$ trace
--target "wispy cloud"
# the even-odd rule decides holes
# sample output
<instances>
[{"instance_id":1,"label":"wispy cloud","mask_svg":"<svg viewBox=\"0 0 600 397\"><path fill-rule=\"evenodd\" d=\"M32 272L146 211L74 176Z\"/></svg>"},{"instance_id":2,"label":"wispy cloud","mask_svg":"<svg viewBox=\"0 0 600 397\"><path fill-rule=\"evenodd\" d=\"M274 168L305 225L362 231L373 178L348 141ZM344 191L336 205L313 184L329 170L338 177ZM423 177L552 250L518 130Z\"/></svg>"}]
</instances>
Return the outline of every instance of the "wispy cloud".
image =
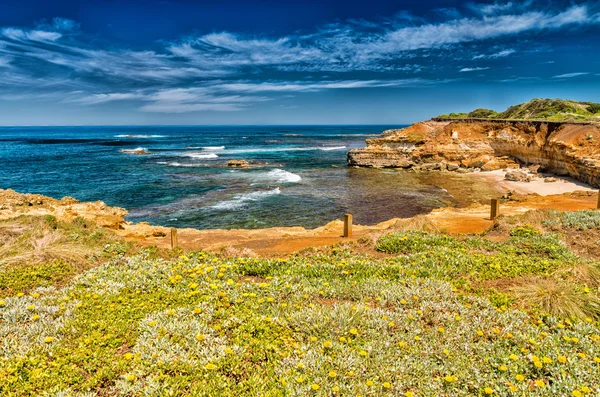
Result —
<instances>
[{"instance_id":1,"label":"wispy cloud","mask_svg":"<svg viewBox=\"0 0 600 397\"><path fill-rule=\"evenodd\" d=\"M490 67L466 67L461 69L460 68L459 72L468 72L481 71L490 69Z\"/></svg>"},{"instance_id":2,"label":"wispy cloud","mask_svg":"<svg viewBox=\"0 0 600 397\"><path fill-rule=\"evenodd\" d=\"M0 27L0 94L40 95L47 93L81 105L96 106L117 101L135 101L139 109L149 112L230 111L246 109L254 103L266 101L287 92L301 93L328 90L377 88L442 84L442 80L422 78L430 65L455 73L458 65L447 63L443 57L449 54L461 54L460 62L478 59L477 65L458 69L463 73L492 69L497 60L514 54L517 49L490 47L487 51L481 49L500 39L505 41L531 33L537 37L542 32L600 24L600 14L593 5L581 4L557 10L538 8L531 2L472 4L468 8L438 10L436 20L400 13L384 21L348 21L324 26L312 32L277 37L251 36L227 32L188 36L169 42L154 43L153 50L134 50L98 44L96 38L88 37L76 21L60 18L31 27ZM568 73L554 78L576 77L583 73Z\"/></svg>"},{"instance_id":3,"label":"wispy cloud","mask_svg":"<svg viewBox=\"0 0 600 397\"><path fill-rule=\"evenodd\" d=\"M574 72L572 73L567 73L553 76L553 78L571 78L580 76L587 75L590 73L588 72Z\"/></svg>"},{"instance_id":4,"label":"wispy cloud","mask_svg":"<svg viewBox=\"0 0 600 397\"><path fill-rule=\"evenodd\" d=\"M494 53L488 54L479 54L474 56L472 60L485 59L492 59L503 58L513 54L517 51L513 49L506 49Z\"/></svg>"}]
</instances>

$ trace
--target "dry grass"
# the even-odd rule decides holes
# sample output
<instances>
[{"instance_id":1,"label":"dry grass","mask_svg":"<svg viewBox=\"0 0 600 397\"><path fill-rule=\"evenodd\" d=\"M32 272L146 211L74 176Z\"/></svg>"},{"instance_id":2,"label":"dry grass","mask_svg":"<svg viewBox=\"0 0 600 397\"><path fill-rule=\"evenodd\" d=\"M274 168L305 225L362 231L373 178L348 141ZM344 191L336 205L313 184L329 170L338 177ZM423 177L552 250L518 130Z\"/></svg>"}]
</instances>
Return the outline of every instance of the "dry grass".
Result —
<instances>
[{"instance_id":1,"label":"dry grass","mask_svg":"<svg viewBox=\"0 0 600 397\"><path fill-rule=\"evenodd\" d=\"M0 293L8 295L29 290L38 286L61 285L72 277L98 264L110 256L124 252L129 247L112 233L95 225L79 220L69 223L57 222L54 217L22 216L16 218L0 221Z\"/></svg>"},{"instance_id":2,"label":"dry grass","mask_svg":"<svg viewBox=\"0 0 600 397\"><path fill-rule=\"evenodd\" d=\"M569 281L551 277L549 278L534 278L529 283L516 287L512 288L511 292L518 298L522 306L539 309L546 313L563 318L577 318L582 319L590 317L597 317L600 313L600 302L597 296L593 294L587 293L579 286Z\"/></svg>"}]
</instances>

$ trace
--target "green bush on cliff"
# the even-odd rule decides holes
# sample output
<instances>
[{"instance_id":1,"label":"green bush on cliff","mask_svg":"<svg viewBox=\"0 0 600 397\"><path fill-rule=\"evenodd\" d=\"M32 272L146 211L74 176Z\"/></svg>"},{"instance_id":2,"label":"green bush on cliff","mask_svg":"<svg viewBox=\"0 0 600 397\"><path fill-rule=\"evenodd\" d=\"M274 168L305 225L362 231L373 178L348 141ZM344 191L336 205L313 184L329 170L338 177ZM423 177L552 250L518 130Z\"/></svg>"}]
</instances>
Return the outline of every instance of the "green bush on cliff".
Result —
<instances>
[{"instance_id":1,"label":"green bush on cliff","mask_svg":"<svg viewBox=\"0 0 600 397\"><path fill-rule=\"evenodd\" d=\"M443 118L473 118L496 119L537 120L560 121L584 121L589 120L594 121L598 121L597 115L600 111L600 104L591 102L579 102L571 100L536 98L528 102L511 106L503 112L498 112L488 109L480 108L468 113L451 113L448 115L437 116Z\"/></svg>"}]
</instances>

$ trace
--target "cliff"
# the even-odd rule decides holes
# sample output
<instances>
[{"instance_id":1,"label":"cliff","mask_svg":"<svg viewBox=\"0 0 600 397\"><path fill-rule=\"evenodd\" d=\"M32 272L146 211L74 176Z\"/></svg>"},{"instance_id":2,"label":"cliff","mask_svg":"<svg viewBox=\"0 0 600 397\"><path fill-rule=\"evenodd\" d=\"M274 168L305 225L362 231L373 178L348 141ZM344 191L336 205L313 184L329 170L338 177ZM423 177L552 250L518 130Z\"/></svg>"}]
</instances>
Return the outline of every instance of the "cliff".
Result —
<instances>
[{"instance_id":1,"label":"cliff","mask_svg":"<svg viewBox=\"0 0 600 397\"><path fill-rule=\"evenodd\" d=\"M416 123L406 129L385 131L380 138L368 139L366 148L350 150L347 163L351 166L384 168L386 167L429 170L445 170L463 172L479 169L486 171L507 168L517 168L522 164L528 165L535 164L540 165L542 170L559 175L567 175L600 188L600 125L592 123L561 122L526 120L500 120L436 118L423 122Z\"/></svg>"}]
</instances>

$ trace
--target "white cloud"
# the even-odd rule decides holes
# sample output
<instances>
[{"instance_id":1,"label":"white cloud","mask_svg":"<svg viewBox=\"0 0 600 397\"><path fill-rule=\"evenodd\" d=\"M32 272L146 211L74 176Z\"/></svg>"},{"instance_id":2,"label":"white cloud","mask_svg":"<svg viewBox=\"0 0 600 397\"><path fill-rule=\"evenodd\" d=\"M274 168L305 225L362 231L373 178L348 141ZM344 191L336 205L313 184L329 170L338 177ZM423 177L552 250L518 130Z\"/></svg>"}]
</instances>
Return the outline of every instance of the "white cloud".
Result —
<instances>
[{"instance_id":1,"label":"white cloud","mask_svg":"<svg viewBox=\"0 0 600 397\"><path fill-rule=\"evenodd\" d=\"M138 99L144 98L144 95L139 93L103 93L99 94L95 94L75 99L74 101L79 103L91 105L117 101L129 100Z\"/></svg>"},{"instance_id":2,"label":"white cloud","mask_svg":"<svg viewBox=\"0 0 600 397\"><path fill-rule=\"evenodd\" d=\"M590 73L588 72L575 72L573 73L567 73L553 76L553 78L571 78L580 76L587 75Z\"/></svg>"},{"instance_id":3,"label":"white cloud","mask_svg":"<svg viewBox=\"0 0 600 397\"><path fill-rule=\"evenodd\" d=\"M70 19L58 17L57 17L52 20L52 25L56 30L69 31L74 30L79 28L79 24L74 21Z\"/></svg>"},{"instance_id":4,"label":"white cloud","mask_svg":"<svg viewBox=\"0 0 600 397\"><path fill-rule=\"evenodd\" d=\"M491 69L488 67L477 67L469 68L471 67L467 67L460 69L459 72L468 72L481 71Z\"/></svg>"},{"instance_id":5,"label":"white cloud","mask_svg":"<svg viewBox=\"0 0 600 397\"><path fill-rule=\"evenodd\" d=\"M154 50L131 50L124 48L97 47L96 42L83 33L76 22L65 18L56 18L33 29L13 27L0 28L0 93L38 94L45 90L56 96L85 105L95 105L115 101L136 100L143 111L154 112L225 111L242 110L256 102L269 100L287 93L441 84L446 80L428 80L418 77L422 67L419 63L421 57L436 68L456 70L456 64L446 64L442 57L452 51L461 56L460 60L494 60L515 54L516 49L492 47L485 53L473 54L473 48L483 48L492 41L544 31L556 31L567 27L600 24L600 16L595 7L582 4L556 10L536 8L532 2L513 2L471 6L471 12L465 13L453 9L438 11L445 17L434 22L408 14L400 14L387 20L373 21L350 21L326 26L311 33L290 35L282 37L253 37L226 32L187 37L172 43L159 42ZM482 71L490 68L470 66L460 69L461 73ZM577 77L583 73L568 73L554 78ZM271 80L275 74L279 80Z\"/></svg>"},{"instance_id":6,"label":"white cloud","mask_svg":"<svg viewBox=\"0 0 600 397\"><path fill-rule=\"evenodd\" d=\"M504 50L490 54L479 54L474 56L472 60L483 59L494 59L506 57L515 53L517 51L513 49L506 49Z\"/></svg>"},{"instance_id":7,"label":"white cloud","mask_svg":"<svg viewBox=\"0 0 600 397\"><path fill-rule=\"evenodd\" d=\"M238 104L203 103L183 104L152 103L141 107L138 109L144 112L165 113L182 113L204 111L237 111L244 110L245 106Z\"/></svg>"},{"instance_id":8,"label":"white cloud","mask_svg":"<svg viewBox=\"0 0 600 397\"><path fill-rule=\"evenodd\" d=\"M24 41L55 41L61 38L62 36L60 33L56 32L40 30L30 30L28 31L20 29L12 28L5 28L1 30L1 34L5 37L13 40Z\"/></svg>"}]
</instances>

